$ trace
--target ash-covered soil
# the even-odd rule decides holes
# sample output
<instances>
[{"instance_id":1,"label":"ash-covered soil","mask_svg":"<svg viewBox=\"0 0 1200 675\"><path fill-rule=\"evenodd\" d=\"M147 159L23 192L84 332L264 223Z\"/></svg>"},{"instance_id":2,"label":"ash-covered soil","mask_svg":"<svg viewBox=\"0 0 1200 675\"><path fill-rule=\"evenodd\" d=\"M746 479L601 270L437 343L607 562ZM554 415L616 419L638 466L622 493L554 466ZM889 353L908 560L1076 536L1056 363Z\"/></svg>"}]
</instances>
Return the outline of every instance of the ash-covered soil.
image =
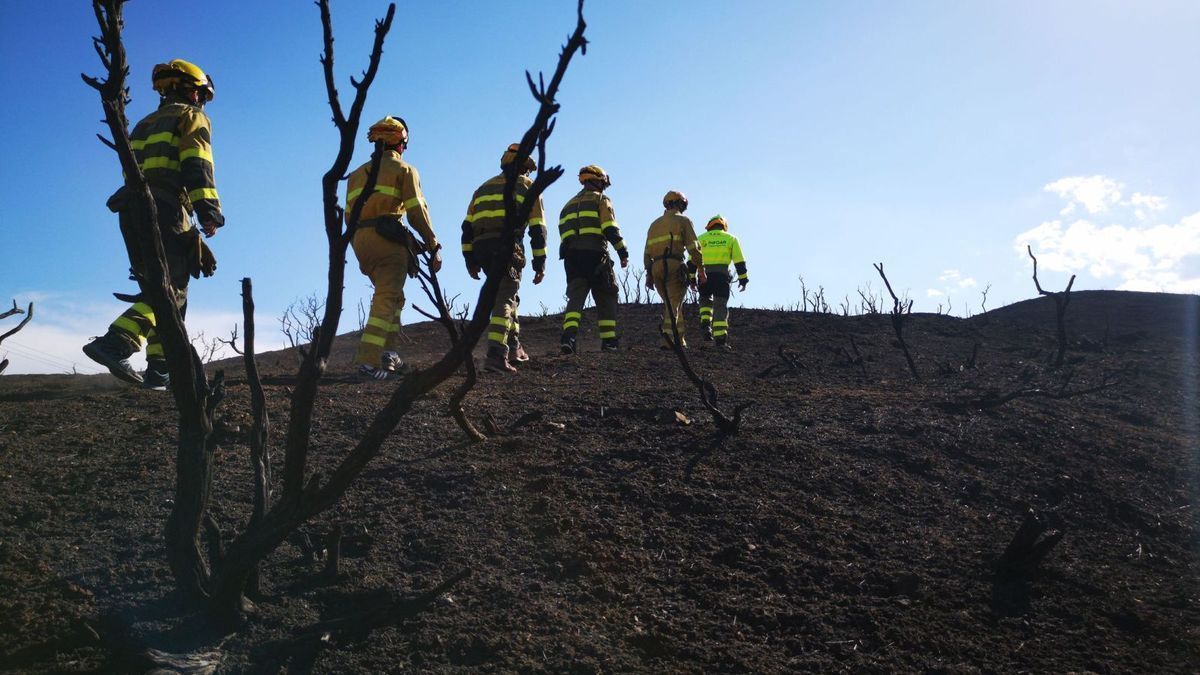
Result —
<instances>
[{"instance_id":1,"label":"ash-covered soil","mask_svg":"<svg viewBox=\"0 0 1200 675\"><path fill-rule=\"evenodd\" d=\"M657 306L622 307L623 351L602 355L590 327L578 356L557 355L558 316L523 319L524 339L534 359L515 376L485 375L466 403L473 420L491 415L502 431L484 443L469 444L445 412L454 379L416 406L344 500L302 532L317 545L336 523L348 533L338 579L322 576L323 563L297 536L268 559L259 616L238 633L222 637L181 611L164 557L162 531L173 495L175 414L169 395L127 388L110 377L14 376L0 378L0 669L24 672L132 671L141 667L133 655L147 646L174 652L218 649L222 672L380 672L399 671L706 672L887 671L974 672L1194 672L1200 660L1200 591L1197 536L1200 297L1108 292L1077 292L1068 310L1071 349L1065 368L1048 368L1055 346L1052 302L1041 297L971 318L914 315L905 332L923 379L910 376L886 316L853 317L734 309L731 354L700 343L690 307L691 363L717 386L723 408L751 402L740 434L721 439L673 354L656 348ZM342 338L315 413L312 468L328 468L346 452L391 390L388 383L358 383L349 378L352 335ZM250 501L248 386L237 362L226 362L230 394L221 407L213 512L227 534L247 519ZM420 593L465 568L472 574L421 612L370 631L309 631L320 621L354 615L389 596ZM996 577L996 562L1031 507L1065 537L1027 580ZM275 449L281 446L294 356L263 355ZM429 364L447 341L439 326L409 326L408 357ZM1064 400L1033 394L988 409L979 402L1018 390L1054 395L1098 386L1107 377L1112 387Z\"/></svg>"}]
</instances>

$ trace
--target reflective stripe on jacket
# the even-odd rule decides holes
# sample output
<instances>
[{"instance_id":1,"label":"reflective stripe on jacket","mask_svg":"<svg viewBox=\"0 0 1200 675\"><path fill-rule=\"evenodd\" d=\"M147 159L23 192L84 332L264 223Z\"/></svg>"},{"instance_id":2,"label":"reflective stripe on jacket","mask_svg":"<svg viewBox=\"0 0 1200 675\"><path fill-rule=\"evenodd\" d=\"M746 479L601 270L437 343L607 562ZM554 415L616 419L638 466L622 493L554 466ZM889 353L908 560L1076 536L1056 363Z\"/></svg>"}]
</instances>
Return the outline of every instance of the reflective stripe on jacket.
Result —
<instances>
[{"instance_id":1,"label":"reflective stripe on jacket","mask_svg":"<svg viewBox=\"0 0 1200 675\"><path fill-rule=\"evenodd\" d=\"M610 198L602 193L584 188L565 205L560 214L559 229L561 244L560 253L569 250L605 250L605 242L611 243L622 259L628 256L625 243L621 236L612 206Z\"/></svg>"},{"instance_id":2,"label":"reflective stripe on jacket","mask_svg":"<svg viewBox=\"0 0 1200 675\"><path fill-rule=\"evenodd\" d=\"M224 221L215 184L211 139L211 122L201 108L173 97L167 97L157 110L138 122L130 134L131 145L135 156L150 186L158 188L170 194L179 194L185 206L190 202L189 211L194 211L202 222L212 222L220 226Z\"/></svg>"},{"instance_id":3,"label":"reflective stripe on jacket","mask_svg":"<svg viewBox=\"0 0 1200 675\"><path fill-rule=\"evenodd\" d=\"M360 221L386 216L402 217L407 212L409 224L417 231L428 250L437 249L437 239L431 227L428 208L421 191L419 172L414 167L403 161L399 153L389 150L382 160L375 188L362 207ZM348 223L355 204L360 197L365 187L371 163L368 161L356 169L350 176L347 183L347 197L344 217Z\"/></svg>"},{"instance_id":4,"label":"reflective stripe on jacket","mask_svg":"<svg viewBox=\"0 0 1200 675\"><path fill-rule=\"evenodd\" d=\"M462 248L464 255L471 253L475 243L499 237L504 227L505 209L503 198L506 176L501 174L488 180L477 189L473 195L462 226ZM530 236L530 241L534 258L545 258L547 230L544 223L542 199L539 198L530 211L529 218L516 233L516 241L520 242L527 226ZM522 205L533 181L528 176L518 176L514 191L514 198L518 205Z\"/></svg>"},{"instance_id":5,"label":"reflective stripe on jacket","mask_svg":"<svg viewBox=\"0 0 1200 675\"><path fill-rule=\"evenodd\" d=\"M665 251L668 256L682 261L684 251L688 252L689 260L694 264L699 264L701 257L692 221L676 211L667 208L662 216L653 221L648 231L643 260L644 269L650 270L654 261L661 260Z\"/></svg>"}]
</instances>

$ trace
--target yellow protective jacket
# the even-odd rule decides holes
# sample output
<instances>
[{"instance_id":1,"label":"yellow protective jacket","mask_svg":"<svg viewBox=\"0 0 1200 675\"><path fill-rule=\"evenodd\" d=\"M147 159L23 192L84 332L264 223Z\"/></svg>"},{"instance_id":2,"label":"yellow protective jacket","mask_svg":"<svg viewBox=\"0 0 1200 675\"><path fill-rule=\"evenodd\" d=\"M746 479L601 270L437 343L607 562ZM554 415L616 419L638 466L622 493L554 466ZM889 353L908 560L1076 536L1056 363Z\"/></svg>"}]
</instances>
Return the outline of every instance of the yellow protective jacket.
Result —
<instances>
[{"instance_id":1,"label":"yellow protective jacket","mask_svg":"<svg viewBox=\"0 0 1200 675\"><path fill-rule=\"evenodd\" d=\"M566 203L560 213L559 229L560 237L560 258L565 257L566 253L573 250L604 251L606 241L614 247L622 261L629 255L619 229L610 198L602 193L584 188Z\"/></svg>"},{"instance_id":2,"label":"yellow protective jacket","mask_svg":"<svg viewBox=\"0 0 1200 675\"><path fill-rule=\"evenodd\" d=\"M699 248L692 221L675 210L667 209L662 216L653 221L648 231L643 260L644 269L650 270L653 263L661 260L665 256L682 262L685 250L690 262L695 265L700 263L702 254Z\"/></svg>"},{"instance_id":3,"label":"yellow protective jacket","mask_svg":"<svg viewBox=\"0 0 1200 675\"><path fill-rule=\"evenodd\" d=\"M739 280L748 280L747 268L740 245L736 237L724 231L714 229L706 232L697 239L702 253L703 263L706 268L712 266L727 269L729 264L733 263L737 271Z\"/></svg>"},{"instance_id":4,"label":"yellow protective jacket","mask_svg":"<svg viewBox=\"0 0 1200 675\"><path fill-rule=\"evenodd\" d=\"M136 124L130 135L132 149L149 185L157 192L180 196L179 200L189 213L195 213L202 223L212 223L222 227L224 221L215 184L211 140L211 122L201 108L173 96L163 98L158 109ZM190 229L190 222L181 224L183 230Z\"/></svg>"},{"instance_id":5,"label":"yellow protective jacket","mask_svg":"<svg viewBox=\"0 0 1200 675\"><path fill-rule=\"evenodd\" d=\"M503 198L506 176L502 173L484 182L474 193L462 225L462 252L468 263L472 263L475 244L499 238L503 230L506 213ZM542 201L540 197L531 209L529 217L516 233L515 243L523 249L523 238L526 228L528 228L533 256L533 269L540 272L545 265L547 231L544 221ZM522 205L533 182L528 176L518 175L514 189L514 198L518 205Z\"/></svg>"},{"instance_id":6,"label":"yellow protective jacket","mask_svg":"<svg viewBox=\"0 0 1200 675\"><path fill-rule=\"evenodd\" d=\"M428 208L421 191L419 174L416 168L402 160L400 153L388 149L382 160L375 188L362 207L360 222L385 216L400 218L407 213L409 223L418 233L428 250L437 250L438 242L430 224ZM365 187L371 163L368 161L356 169L348 178L345 218L348 223L356 202L360 197Z\"/></svg>"}]
</instances>

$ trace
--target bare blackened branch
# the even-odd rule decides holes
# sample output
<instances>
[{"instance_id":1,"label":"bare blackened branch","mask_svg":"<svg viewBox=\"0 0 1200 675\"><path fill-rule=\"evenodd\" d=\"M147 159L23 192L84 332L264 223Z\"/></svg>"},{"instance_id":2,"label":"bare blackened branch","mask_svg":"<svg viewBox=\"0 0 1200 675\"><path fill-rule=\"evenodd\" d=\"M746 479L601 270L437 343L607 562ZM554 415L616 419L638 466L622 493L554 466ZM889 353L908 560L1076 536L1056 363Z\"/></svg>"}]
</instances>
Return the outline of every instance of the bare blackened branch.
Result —
<instances>
[{"instance_id":1,"label":"bare blackened branch","mask_svg":"<svg viewBox=\"0 0 1200 675\"><path fill-rule=\"evenodd\" d=\"M893 300L893 308L890 314L891 322L898 342L903 352L910 371L916 380L920 380L921 378L903 335L903 325L905 317L911 314L913 302L910 298L905 304L895 293L883 269L883 262L873 265L883 280L887 289Z\"/></svg>"},{"instance_id":2,"label":"bare blackened branch","mask_svg":"<svg viewBox=\"0 0 1200 675\"><path fill-rule=\"evenodd\" d=\"M673 301L669 296L668 284L662 286L663 300L670 319L673 339L669 342L680 361L682 368L687 376L698 389L702 403L712 416L720 434L737 434L741 423L743 411L750 406L747 402L736 407L732 418L728 416L717 407L717 393L713 385L699 376L691 366L683 346L678 324L679 320L674 309ZM674 235L671 239L661 258L664 272L664 279L668 277L668 254L674 247Z\"/></svg>"},{"instance_id":3,"label":"bare blackened branch","mask_svg":"<svg viewBox=\"0 0 1200 675\"><path fill-rule=\"evenodd\" d=\"M13 301L13 308L0 315L0 319L19 314L25 314L25 316L17 326L0 335L0 343L21 330L33 319L34 313L34 303L29 303L26 310L22 310L18 308L15 299ZM6 358L0 362L0 374L6 369L9 363Z\"/></svg>"},{"instance_id":4,"label":"bare blackened branch","mask_svg":"<svg viewBox=\"0 0 1200 675\"><path fill-rule=\"evenodd\" d=\"M1003 394L995 393L986 395L969 402L972 407L983 409L994 408L1014 400L1025 398L1042 398L1054 400L1062 400L1098 392L1121 384L1131 369L1128 365L1118 370L1104 372L1100 383L1091 386L1074 389L1069 388L1074 372L1070 372L1054 387L1036 385L1024 386ZM1024 379L1027 383L1031 378L1027 375Z\"/></svg>"},{"instance_id":5,"label":"bare blackened branch","mask_svg":"<svg viewBox=\"0 0 1200 675\"><path fill-rule=\"evenodd\" d=\"M1064 291L1058 292L1046 291L1041 287L1037 272L1037 260L1032 251L1031 246L1027 245L1027 252L1033 262L1033 279L1037 290L1040 295L1051 297L1055 304L1056 316L1057 351L1054 362L1054 367L1061 367L1064 363L1067 344L1065 325L1065 312L1070 301L1070 293L1076 276L1072 275Z\"/></svg>"}]
</instances>

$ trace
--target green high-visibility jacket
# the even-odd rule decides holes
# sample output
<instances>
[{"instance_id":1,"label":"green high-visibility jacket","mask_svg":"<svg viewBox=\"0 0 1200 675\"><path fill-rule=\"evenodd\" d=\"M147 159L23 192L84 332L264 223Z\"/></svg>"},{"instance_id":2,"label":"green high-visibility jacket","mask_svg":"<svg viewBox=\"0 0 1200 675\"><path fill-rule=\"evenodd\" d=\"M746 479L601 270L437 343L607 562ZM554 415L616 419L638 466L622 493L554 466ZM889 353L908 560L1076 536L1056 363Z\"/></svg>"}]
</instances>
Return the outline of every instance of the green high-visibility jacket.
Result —
<instances>
[{"instance_id":1,"label":"green high-visibility jacket","mask_svg":"<svg viewBox=\"0 0 1200 675\"><path fill-rule=\"evenodd\" d=\"M739 280L749 279L745 260L738 239L724 230L714 229L706 232L698 237L704 266L708 268L712 266L726 268L732 262L737 270Z\"/></svg>"}]
</instances>

